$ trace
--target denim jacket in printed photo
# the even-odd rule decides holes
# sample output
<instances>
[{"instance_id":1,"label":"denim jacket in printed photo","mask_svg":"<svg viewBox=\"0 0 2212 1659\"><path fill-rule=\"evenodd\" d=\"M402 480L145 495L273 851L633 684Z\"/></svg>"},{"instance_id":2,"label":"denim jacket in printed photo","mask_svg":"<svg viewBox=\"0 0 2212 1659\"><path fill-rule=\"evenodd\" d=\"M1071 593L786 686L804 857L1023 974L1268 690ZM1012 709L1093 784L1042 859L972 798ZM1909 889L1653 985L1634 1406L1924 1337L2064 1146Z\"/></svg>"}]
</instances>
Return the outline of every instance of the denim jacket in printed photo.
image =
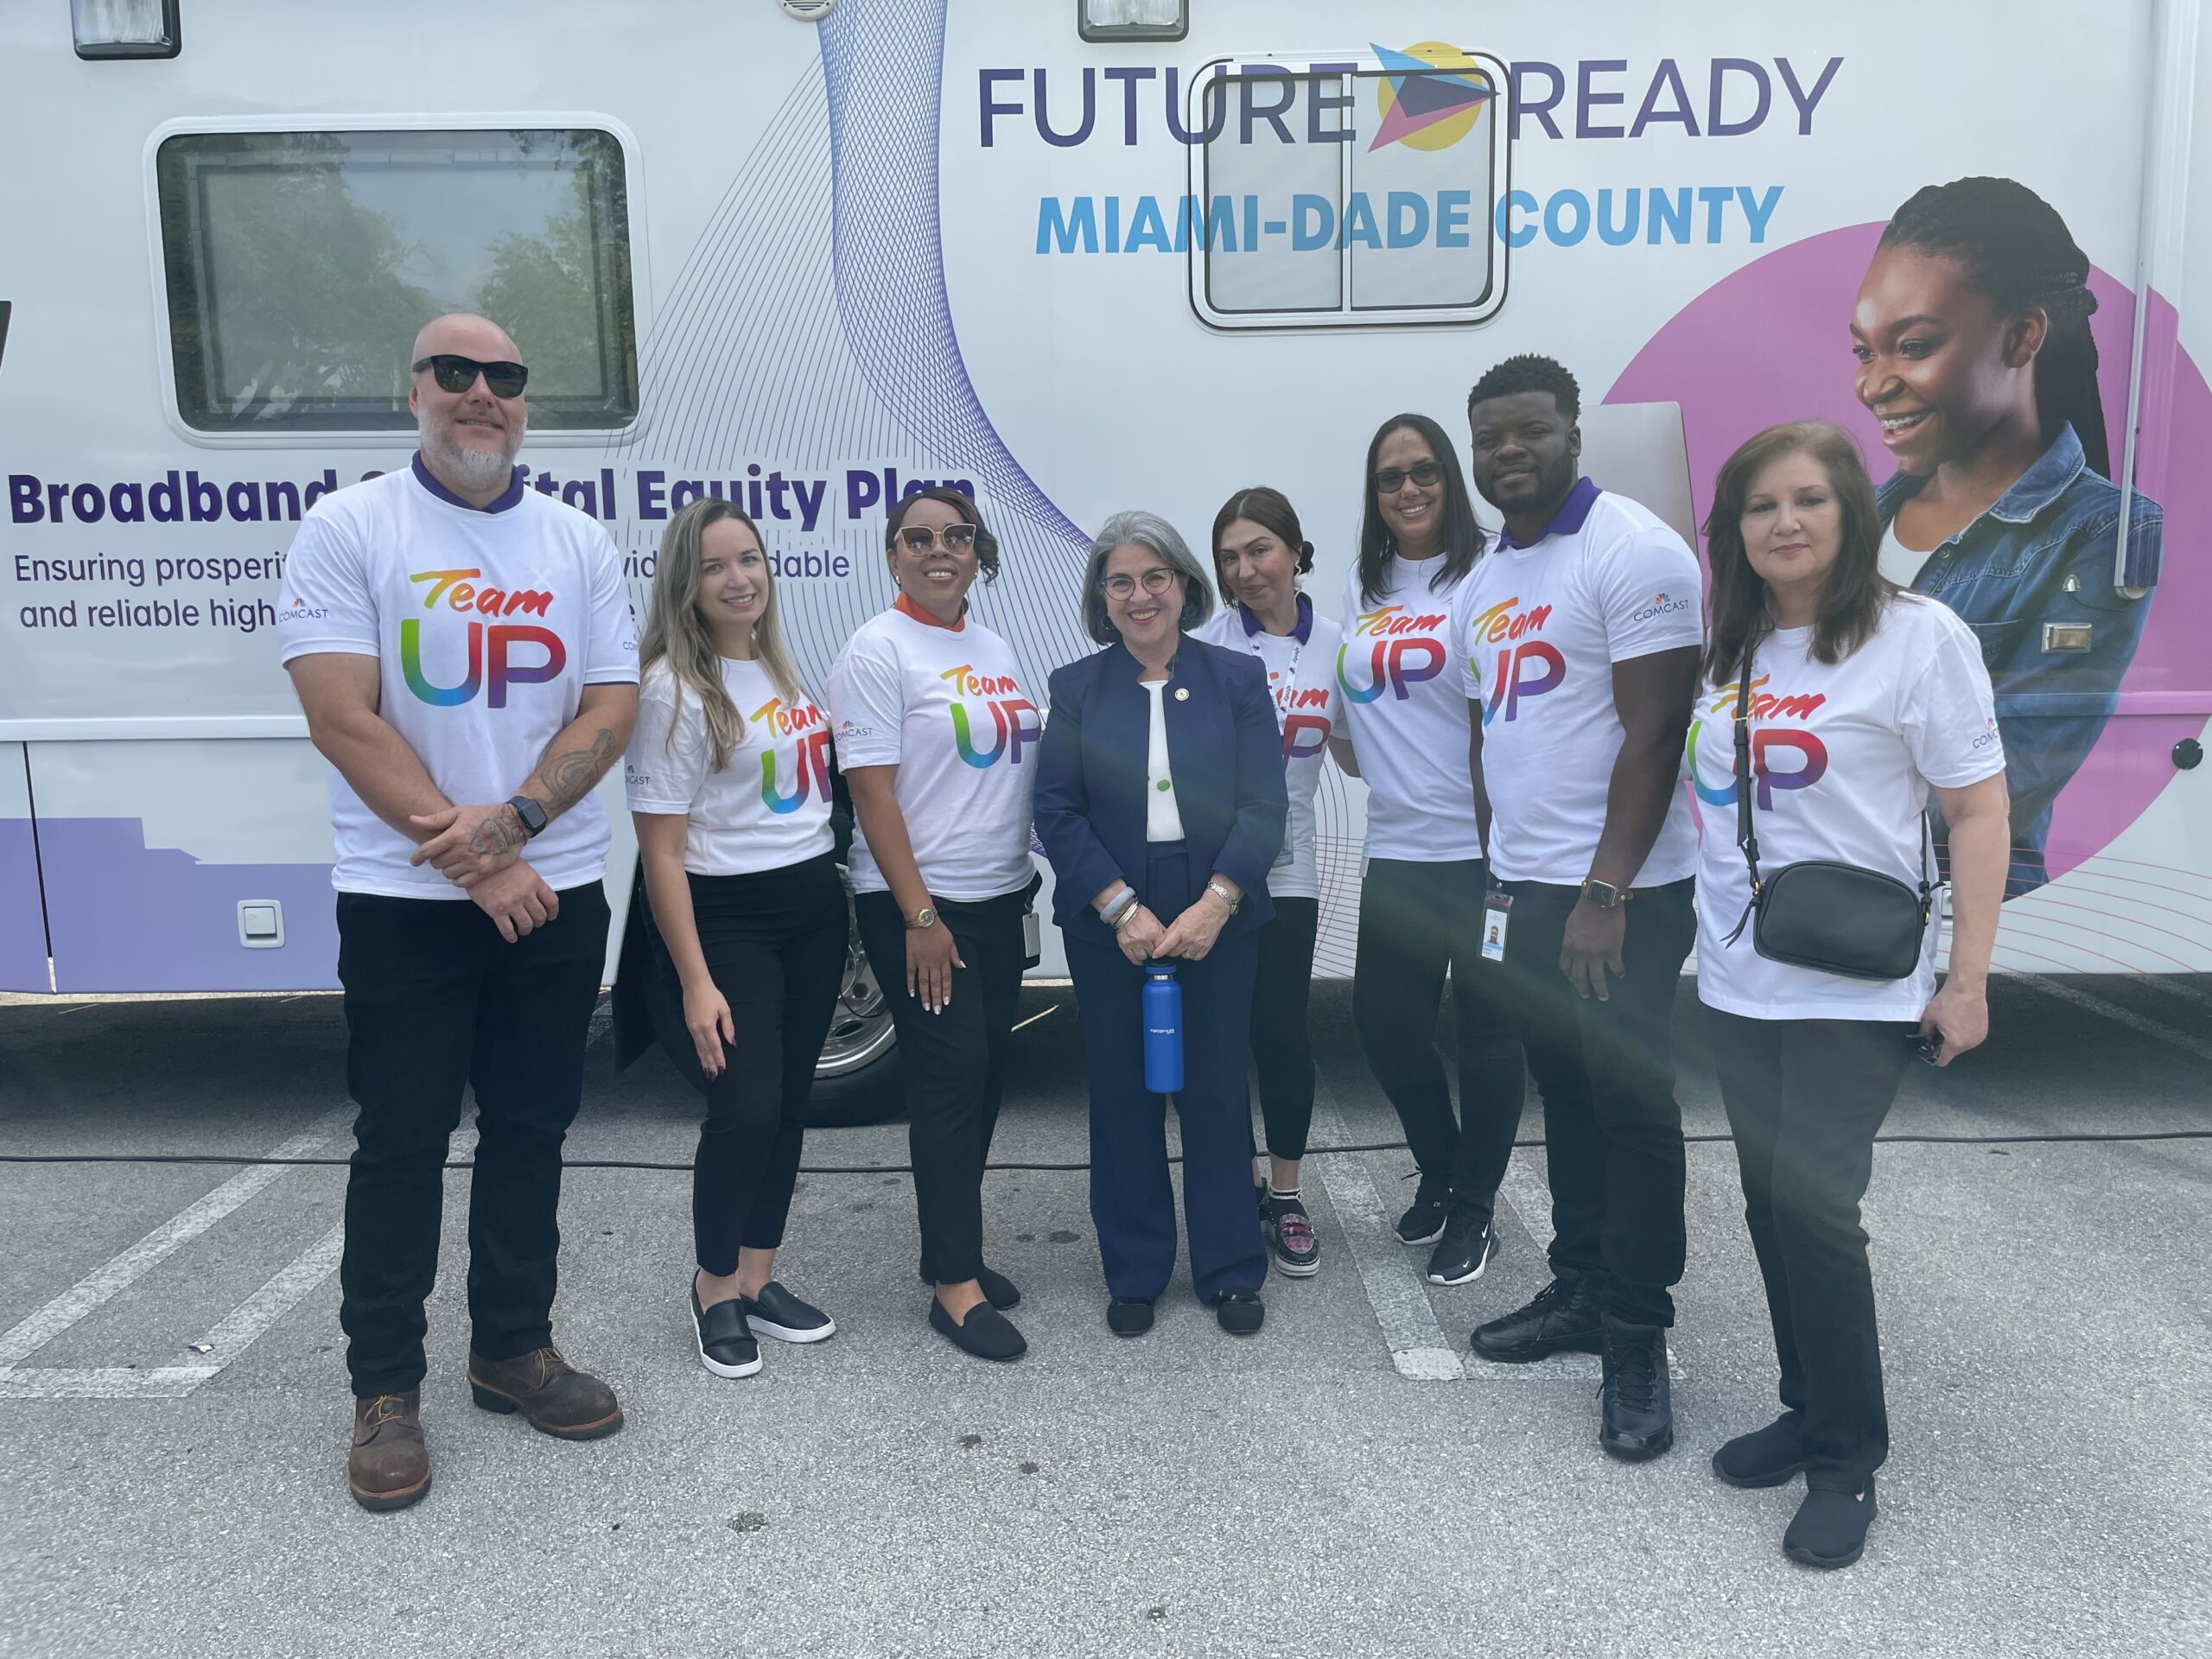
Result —
<instances>
[{"instance_id":1,"label":"denim jacket in printed photo","mask_svg":"<svg viewBox=\"0 0 2212 1659\"><path fill-rule=\"evenodd\" d=\"M2067 424L2034 465L1993 506L1931 552L1911 586L1948 604L1976 632L1990 676L2007 763L2013 846L2005 896L2014 897L2049 880L2044 852L2056 798L2088 756L2117 705L2119 688L2141 638L2152 596L2131 599L2116 591L2113 578L2122 493L2088 466L2075 431ZM2139 492L2129 505L2129 585L2147 588L2157 583L2162 547L2163 511ZM1900 472L1880 486L1876 496L1884 527L1928 480ZM1939 845L1944 837L1940 815L1934 815Z\"/></svg>"}]
</instances>

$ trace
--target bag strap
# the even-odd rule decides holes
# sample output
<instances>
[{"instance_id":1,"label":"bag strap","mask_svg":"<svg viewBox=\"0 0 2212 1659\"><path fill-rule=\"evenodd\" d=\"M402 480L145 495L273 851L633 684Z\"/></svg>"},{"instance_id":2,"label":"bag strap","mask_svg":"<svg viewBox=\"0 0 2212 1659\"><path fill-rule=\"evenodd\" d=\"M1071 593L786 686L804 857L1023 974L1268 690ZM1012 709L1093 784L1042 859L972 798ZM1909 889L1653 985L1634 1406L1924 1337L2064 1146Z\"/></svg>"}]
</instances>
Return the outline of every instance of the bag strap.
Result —
<instances>
[{"instance_id":1,"label":"bag strap","mask_svg":"<svg viewBox=\"0 0 2212 1659\"><path fill-rule=\"evenodd\" d=\"M1751 882L1751 895L1733 930L1724 943L1732 945L1744 930L1761 895L1761 880L1758 863L1758 851L1752 810L1751 743L1748 716L1755 645L1748 642L1740 669L1738 690L1733 716L1733 773L1737 802L1737 842L1746 860Z\"/></svg>"}]
</instances>

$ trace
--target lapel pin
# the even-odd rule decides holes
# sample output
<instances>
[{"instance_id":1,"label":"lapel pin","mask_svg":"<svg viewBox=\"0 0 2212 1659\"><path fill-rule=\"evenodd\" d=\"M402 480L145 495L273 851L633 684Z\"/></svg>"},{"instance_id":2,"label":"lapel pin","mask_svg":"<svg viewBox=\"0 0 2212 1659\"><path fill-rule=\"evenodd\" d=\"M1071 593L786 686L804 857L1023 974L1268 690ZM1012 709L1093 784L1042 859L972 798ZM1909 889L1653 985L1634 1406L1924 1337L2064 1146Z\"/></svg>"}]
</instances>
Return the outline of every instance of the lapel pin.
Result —
<instances>
[{"instance_id":1,"label":"lapel pin","mask_svg":"<svg viewBox=\"0 0 2212 1659\"><path fill-rule=\"evenodd\" d=\"M1175 693L1176 701L1181 702L1187 701L1190 694L1187 687L1178 688Z\"/></svg>"}]
</instances>

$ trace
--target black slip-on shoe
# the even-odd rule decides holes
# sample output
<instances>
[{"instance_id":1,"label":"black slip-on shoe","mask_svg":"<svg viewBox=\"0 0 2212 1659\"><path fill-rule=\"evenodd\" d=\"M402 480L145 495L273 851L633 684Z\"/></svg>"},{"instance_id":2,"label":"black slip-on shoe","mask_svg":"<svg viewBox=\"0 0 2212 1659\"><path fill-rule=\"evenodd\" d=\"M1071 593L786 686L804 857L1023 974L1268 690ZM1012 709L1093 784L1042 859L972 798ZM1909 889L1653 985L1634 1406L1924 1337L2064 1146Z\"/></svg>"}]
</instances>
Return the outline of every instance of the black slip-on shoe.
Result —
<instances>
[{"instance_id":1,"label":"black slip-on shoe","mask_svg":"<svg viewBox=\"0 0 2212 1659\"><path fill-rule=\"evenodd\" d=\"M1110 1331L1120 1337L1135 1337L1147 1333L1154 1324L1154 1304L1152 1299L1116 1297L1110 1298L1107 1311L1107 1322Z\"/></svg>"},{"instance_id":2,"label":"black slip-on shoe","mask_svg":"<svg viewBox=\"0 0 2212 1659\"><path fill-rule=\"evenodd\" d=\"M1443 1286L1458 1286L1473 1282L1483 1275L1495 1251L1497 1240L1494 1226L1487 1217L1471 1216L1454 1211L1448 1218L1442 1235L1430 1257L1426 1275L1430 1283Z\"/></svg>"},{"instance_id":3,"label":"black slip-on shoe","mask_svg":"<svg viewBox=\"0 0 2212 1659\"><path fill-rule=\"evenodd\" d=\"M1760 1489L1781 1484L1807 1468L1800 1415L1792 1410L1763 1429L1733 1438L1713 1453L1711 1465L1717 1478L1738 1488Z\"/></svg>"},{"instance_id":4,"label":"black slip-on shoe","mask_svg":"<svg viewBox=\"0 0 2212 1659\"><path fill-rule=\"evenodd\" d=\"M1226 1290L1217 1294L1212 1300L1220 1327L1230 1334L1242 1336L1255 1335L1262 1327L1266 1313L1258 1293L1251 1290Z\"/></svg>"},{"instance_id":5,"label":"black slip-on shoe","mask_svg":"<svg viewBox=\"0 0 2212 1659\"><path fill-rule=\"evenodd\" d=\"M963 1320L955 1320L933 1297L930 1304L928 1316L931 1325L965 1351L976 1357L1000 1362L1016 1360L1027 1351L1027 1344L1017 1329L987 1301L969 1309Z\"/></svg>"},{"instance_id":6,"label":"black slip-on shoe","mask_svg":"<svg viewBox=\"0 0 2212 1659\"><path fill-rule=\"evenodd\" d=\"M1811 1567L1832 1570L1851 1565L1862 1555L1867 1531L1878 1514L1873 1480L1870 1475L1863 1491L1855 1493L1810 1488L1784 1535L1783 1551L1791 1559Z\"/></svg>"},{"instance_id":7,"label":"black slip-on shoe","mask_svg":"<svg viewBox=\"0 0 2212 1659\"><path fill-rule=\"evenodd\" d=\"M759 1297L741 1300L747 1325L755 1333L792 1344L817 1343L836 1334L837 1325L825 1313L797 1297L778 1281L772 1281L764 1285Z\"/></svg>"},{"instance_id":8,"label":"black slip-on shoe","mask_svg":"<svg viewBox=\"0 0 2212 1659\"><path fill-rule=\"evenodd\" d=\"M1478 1326L1471 1335L1470 1346L1479 1357L1498 1363L1529 1363L1559 1353L1572 1351L1599 1353L1602 1351L1602 1325L1597 1291L1590 1277L1581 1275L1571 1280L1556 1279L1522 1308Z\"/></svg>"},{"instance_id":9,"label":"black slip-on shoe","mask_svg":"<svg viewBox=\"0 0 2212 1659\"><path fill-rule=\"evenodd\" d=\"M734 1298L702 1308L697 1295L696 1279L690 1288L690 1303L698 1354L704 1368L716 1376L733 1379L753 1376L763 1369L758 1344L747 1325L742 1298Z\"/></svg>"},{"instance_id":10,"label":"black slip-on shoe","mask_svg":"<svg viewBox=\"0 0 2212 1659\"><path fill-rule=\"evenodd\" d=\"M1609 1454L1626 1461L1643 1461L1657 1457L1671 1447L1674 1440L1665 1332L1663 1327L1627 1325L1609 1315L1605 1318L1599 1446Z\"/></svg>"},{"instance_id":11,"label":"black slip-on shoe","mask_svg":"<svg viewBox=\"0 0 2212 1659\"><path fill-rule=\"evenodd\" d=\"M1423 1174L1419 1179L1415 1198L1395 1225L1395 1234L1402 1243L1411 1246L1431 1243L1439 1238L1444 1230L1451 1194L1447 1182Z\"/></svg>"},{"instance_id":12,"label":"black slip-on shoe","mask_svg":"<svg viewBox=\"0 0 2212 1659\"><path fill-rule=\"evenodd\" d=\"M988 1267L982 1267L977 1272L976 1281L987 1300L995 1309L1004 1312L1019 1306L1022 1299L1020 1291L1010 1279Z\"/></svg>"}]
</instances>

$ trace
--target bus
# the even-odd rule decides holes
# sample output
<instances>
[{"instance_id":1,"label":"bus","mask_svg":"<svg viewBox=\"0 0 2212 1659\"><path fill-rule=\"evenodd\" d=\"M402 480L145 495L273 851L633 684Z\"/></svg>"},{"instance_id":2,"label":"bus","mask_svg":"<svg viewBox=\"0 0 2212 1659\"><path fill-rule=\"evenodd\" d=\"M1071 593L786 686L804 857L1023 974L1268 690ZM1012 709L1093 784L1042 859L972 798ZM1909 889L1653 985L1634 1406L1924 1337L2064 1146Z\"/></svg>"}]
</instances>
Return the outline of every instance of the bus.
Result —
<instances>
[{"instance_id":1,"label":"bus","mask_svg":"<svg viewBox=\"0 0 2212 1659\"><path fill-rule=\"evenodd\" d=\"M1859 8L1411 0L547 0L297 6L284 0L20 0L0 13L0 989L42 994L317 990L336 983L326 780L274 647L278 587L299 517L321 496L407 462L406 343L429 316L463 308L500 320L532 365L528 483L607 525L640 610L665 520L702 493L741 499L766 534L797 656L817 689L842 639L891 597L880 549L887 505L931 484L971 493L1002 540L1006 575L975 600L1034 683L1089 646L1074 592L1092 525L1140 505L1198 536L1230 490L1269 482L1290 493L1319 552L1312 591L1332 607L1356 539L1364 441L1382 417L1418 409L1454 424L1473 379L1507 354L1545 352L1580 378L1588 474L1651 505L1694 544L1719 460L1768 422L1820 415L1851 428L1883 477L1885 433L1855 391L1853 309L1886 223L1927 185L2008 180L2087 260L2070 412L2113 505L2061 581L2031 499L2014 502L2016 555L1982 585L2026 601L1972 622L1993 669L2007 753L2040 779L1995 954L2002 972L2169 976L2212 971L2212 798L2200 765L2212 702L2212 126L2193 121L2212 29L2183 0L1872 0ZM1322 973L1350 970L1363 819L1362 786L1331 770L1321 788ZM888 1099L892 1033L856 950L822 1088L852 1109ZM618 922L635 869L618 778L605 785ZM1960 229L2024 246L2035 226Z\"/></svg>"}]
</instances>

